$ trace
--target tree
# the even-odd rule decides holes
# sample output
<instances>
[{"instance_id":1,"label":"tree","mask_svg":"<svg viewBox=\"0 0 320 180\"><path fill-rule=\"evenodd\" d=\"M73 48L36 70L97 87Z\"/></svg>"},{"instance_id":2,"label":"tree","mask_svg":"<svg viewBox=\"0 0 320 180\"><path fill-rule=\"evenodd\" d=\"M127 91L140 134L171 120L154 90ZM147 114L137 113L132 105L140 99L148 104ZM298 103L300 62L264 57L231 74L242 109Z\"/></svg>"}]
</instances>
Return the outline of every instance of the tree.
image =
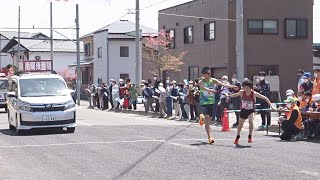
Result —
<instances>
[{"instance_id":1,"label":"tree","mask_svg":"<svg viewBox=\"0 0 320 180\"><path fill-rule=\"evenodd\" d=\"M74 71L69 68L63 68L65 69L61 69L57 71L57 75L58 74L63 77L63 78L66 82L69 88L70 87L74 84L74 83L76 79L76 75Z\"/></svg>"},{"instance_id":2,"label":"tree","mask_svg":"<svg viewBox=\"0 0 320 180\"><path fill-rule=\"evenodd\" d=\"M187 52L182 52L178 54L173 54L172 50L169 47L172 41L172 39L168 33L167 33L163 30L162 30L158 33L158 37L149 37L145 38L145 42L143 46L143 57L147 59L149 61L147 61L151 66L150 72L158 75L158 77L162 77L162 73L165 71L170 71L177 72L181 71L181 67L184 63L182 61Z\"/></svg>"}]
</instances>

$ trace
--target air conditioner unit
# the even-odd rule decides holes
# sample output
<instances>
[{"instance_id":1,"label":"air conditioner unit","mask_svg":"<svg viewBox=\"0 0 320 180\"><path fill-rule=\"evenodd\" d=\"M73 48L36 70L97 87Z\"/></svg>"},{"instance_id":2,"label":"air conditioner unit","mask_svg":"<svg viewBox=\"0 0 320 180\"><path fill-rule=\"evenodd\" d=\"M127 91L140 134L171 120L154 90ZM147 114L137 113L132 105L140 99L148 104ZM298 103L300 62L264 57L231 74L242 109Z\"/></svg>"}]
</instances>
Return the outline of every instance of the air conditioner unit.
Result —
<instances>
[{"instance_id":1,"label":"air conditioner unit","mask_svg":"<svg viewBox=\"0 0 320 180\"><path fill-rule=\"evenodd\" d=\"M37 60L41 60L41 57L39 56L35 56L36 61Z\"/></svg>"}]
</instances>

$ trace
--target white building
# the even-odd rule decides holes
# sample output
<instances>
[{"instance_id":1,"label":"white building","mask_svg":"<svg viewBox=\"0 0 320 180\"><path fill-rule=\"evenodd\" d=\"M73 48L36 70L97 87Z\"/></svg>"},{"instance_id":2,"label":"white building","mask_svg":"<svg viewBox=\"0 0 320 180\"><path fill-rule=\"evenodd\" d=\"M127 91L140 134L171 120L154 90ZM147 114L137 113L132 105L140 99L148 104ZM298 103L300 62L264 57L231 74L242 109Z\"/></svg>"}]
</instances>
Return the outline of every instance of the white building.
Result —
<instances>
[{"instance_id":1,"label":"white building","mask_svg":"<svg viewBox=\"0 0 320 180\"><path fill-rule=\"evenodd\" d=\"M85 59L82 63L82 67L86 67L81 69L92 69L87 72L82 72L82 79L86 79L87 84L94 83L109 82L109 79L114 79L116 80L130 78L132 82L136 82L136 54L135 31L135 23L126 20L122 20L111 24L102 29L86 35L81 38L84 43L85 49ZM143 26L139 26L141 27L142 37L151 36L157 35L157 30ZM142 67L142 41L140 41L140 57L139 61L140 63L140 67ZM140 77L142 77L142 69L140 69ZM87 67L90 64L91 68ZM88 81L89 78L93 81ZM71 65L74 66L75 64Z\"/></svg>"},{"instance_id":2,"label":"white building","mask_svg":"<svg viewBox=\"0 0 320 180\"><path fill-rule=\"evenodd\" d=\"M51 60L51 53L50 42L50 38L41 33L32 34L30 33L22 33L20 39L20 52L24 55L20 55L20 60ZM77 59L76 43L74 40L58 39L53 39L53 70L58 71L67 68L69 64L74 63ZM7 56L2 56L1 61L1 66L3 67L10 63L16 65L18 62L17 51L18 53L18 40L15 34L10 40L7 36L3 35L3 37L6 37L6 40L1 40L7 44L3 45L2 43L1 48L2 55L3 54ZM80 45L80 57L83 58L83 47L84 46Z\"/></svg>"}]
</instances>

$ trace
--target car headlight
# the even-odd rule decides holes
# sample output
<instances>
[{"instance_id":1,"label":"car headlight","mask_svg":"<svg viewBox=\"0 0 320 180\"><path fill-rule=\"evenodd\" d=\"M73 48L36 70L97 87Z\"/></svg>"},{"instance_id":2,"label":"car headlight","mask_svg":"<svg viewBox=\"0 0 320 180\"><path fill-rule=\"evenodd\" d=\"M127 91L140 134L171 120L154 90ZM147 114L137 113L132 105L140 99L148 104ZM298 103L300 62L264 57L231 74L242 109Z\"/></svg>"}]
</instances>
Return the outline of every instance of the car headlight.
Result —
<instances>
[{"instance_id":1,"label":"car headlight","mask_svg":"<svg viewBox=\"0 0 320 180\"><path fill-rule=\"evenodd\" d=\"M64 110L67 110L72 108L75 107L75 104L73 100L66 102L64 108Z\"/></svg>"},{"instance_id":2,"label":"car headlight","mask_svg":"<svg viewBox=\"0 0 320 180\"><path fill-rule=\"evenodd\" d=\"M18 108L23 111L32 112L32 109L31 104L20 104L19 103Z\"/></svg>"}]
</instances>

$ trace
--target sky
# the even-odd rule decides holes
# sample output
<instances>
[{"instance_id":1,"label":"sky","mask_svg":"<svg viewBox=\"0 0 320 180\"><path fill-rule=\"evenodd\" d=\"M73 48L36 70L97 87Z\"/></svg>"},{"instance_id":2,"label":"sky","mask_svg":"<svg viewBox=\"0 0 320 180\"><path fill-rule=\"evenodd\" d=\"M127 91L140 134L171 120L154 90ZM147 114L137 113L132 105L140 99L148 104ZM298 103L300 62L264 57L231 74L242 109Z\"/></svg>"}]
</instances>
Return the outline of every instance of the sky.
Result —
<instances>
[{"instance_id":1,"label":"sky","mask_svg":"<svg viewBox=\"0 0 320 180\"><path fill-rule=\"evenodd\" d=\"M60 2L56 2L57 0L53 0L53 24L54 28L65 28L75 26L76 9L74 4L79 3L80 36L92 32L120 19L135 21L134 14L128 14L130 10L135 9L135 0L60 0ZM18 6L20 3L21 11L21 28L32 28L33 26L36 28L50 28L50 0L0 0L1 7L0 16L0 30L8 30L3 28L18 28ZM140 0L141 14L141 24L156 29L158 28L158 10L162 9L190 1L191 0ZM320 43L320 0L315 0L314 11L314 43ZM76 33L74 29L64 30L61 29L56 31L71 39L76 37ZM42 32L48 35L50 34L50 30L29 30L23 29L22 32ZM54 38L61 38L61 36L54 32Z\"/></svg>"}]
</instances>

